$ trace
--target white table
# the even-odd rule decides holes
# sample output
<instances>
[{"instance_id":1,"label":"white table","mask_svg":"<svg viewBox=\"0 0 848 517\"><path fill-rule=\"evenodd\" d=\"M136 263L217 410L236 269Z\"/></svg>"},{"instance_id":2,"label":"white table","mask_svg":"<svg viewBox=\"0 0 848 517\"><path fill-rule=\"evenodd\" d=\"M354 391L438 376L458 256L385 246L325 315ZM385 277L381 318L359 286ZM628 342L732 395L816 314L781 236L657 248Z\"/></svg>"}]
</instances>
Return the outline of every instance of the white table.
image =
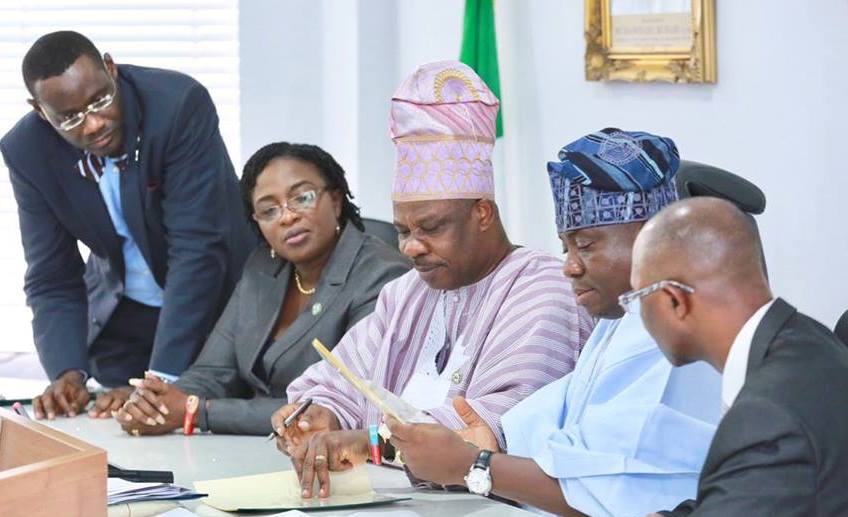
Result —
<instances>
[{"instance_id":1,"label":"white table","mask_svg":"<svg viewBox=\"0 0 848 517\"><path fill-rule=\"evenodd\" d=\"M173 470L176 484L193 489L193 481L273 472L292 468L288 458L277 451L273 442L266 442L264 437L199 434L187 437L177 433L165 436L133 437L123 432L118 424L111 419L95 420L84 415L73 418L58 418L52 422L41 421L52 427L107 450L109 462L128 469ZM408 510L420 516L446 517L461 516L491 517L524 516L533 515L528 512L484 498L465 493L449 493L438 491L418 491L411 488L404 473L398 470L375 466L368 464L373 487L380 494L414 498L410 501L383 506L340 511L319 511L315 516L347 515L358 512L387 513L397 510ZM184 506L201 515L215 517L230 515L207 506L200 501L183 502Z\"/></svg>"}]
</instances>

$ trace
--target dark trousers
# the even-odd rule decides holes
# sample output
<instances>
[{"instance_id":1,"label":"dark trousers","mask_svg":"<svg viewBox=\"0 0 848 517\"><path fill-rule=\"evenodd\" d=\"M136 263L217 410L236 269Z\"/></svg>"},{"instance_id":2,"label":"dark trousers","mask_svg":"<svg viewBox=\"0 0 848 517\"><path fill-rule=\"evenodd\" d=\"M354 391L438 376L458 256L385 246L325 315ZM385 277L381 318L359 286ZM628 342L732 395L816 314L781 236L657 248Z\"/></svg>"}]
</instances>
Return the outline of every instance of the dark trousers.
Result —
<instances>
[{"instance_id":1,"label":"dark trousers","mask_svg":"<svg viewBox=\"0 0 848 517\"><path fill-rule=\"evenodd\" d=\"M104 327L89 349L89 366L91 375L102 385L108 387L126 386L130 378L140 378L148 368L152 350L160 309L142 304L125 297L120 302Z\"/></svg>"}]
</instances>

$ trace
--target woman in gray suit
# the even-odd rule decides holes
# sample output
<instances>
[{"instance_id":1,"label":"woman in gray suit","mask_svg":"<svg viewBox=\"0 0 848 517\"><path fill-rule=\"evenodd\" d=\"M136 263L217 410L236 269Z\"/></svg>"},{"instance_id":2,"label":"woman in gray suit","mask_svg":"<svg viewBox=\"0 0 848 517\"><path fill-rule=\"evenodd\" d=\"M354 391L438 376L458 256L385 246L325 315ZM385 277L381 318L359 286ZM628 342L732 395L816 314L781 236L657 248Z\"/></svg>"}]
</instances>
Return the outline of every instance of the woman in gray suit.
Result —
<instances>
[{"instance_id":1,"label":"woman in gray suit","mask_svg":"<svg viewBox=\"0 0 848 517\"><path fill-rule=\"evenodd\" d=\"M266 434L271 431L270 417L274 411L286 403L285 394L289 382L298 377L305 368L321 359L310 344L314 337L333 347L350 327L373 311L381 286L406 272L411 265L395 250L374 236L364 234L358 207L354 206L342 167L327 153L316 146L281 142L267 145L255 153L246 163L241 181L242 196L250 221L265 239L246 262L242 277L196 362L173 384L167 384L151 375L130 382L137 387L130 399L115 415L125 431L135 434L164 434L182 426L188 394L201 397L196 423L200 429L219 433Z\"/></svg>"}]
</instances>

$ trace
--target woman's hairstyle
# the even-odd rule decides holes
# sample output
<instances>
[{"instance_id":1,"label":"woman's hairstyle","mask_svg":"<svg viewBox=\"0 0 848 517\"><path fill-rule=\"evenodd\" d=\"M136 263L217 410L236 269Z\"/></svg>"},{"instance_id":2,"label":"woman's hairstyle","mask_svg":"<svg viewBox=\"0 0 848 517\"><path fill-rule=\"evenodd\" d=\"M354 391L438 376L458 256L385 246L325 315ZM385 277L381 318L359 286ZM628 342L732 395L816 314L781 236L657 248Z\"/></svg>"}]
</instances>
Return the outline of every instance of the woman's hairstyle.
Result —
<instances>
[{"instance_id":1,"label":"woman's hairstyle","mask_svg":"<svg viewBox=\"0 0 848 517\"><path fill-rule=\"evenodd\" d=\"M325 188L329 191L337 191L343 193L342 208L338 221L339 226L343 228L348 221L361 231L364 231L359 208L352 201L353 197L346 180L344 170L331 155L319 147L314 145L283 142L267 144L254 153L245 164L240 183L242 197L246 214L248 219L255 231L259 232L258 226L252 217L253 211L252 197L258 177L271 161L277 158L293 158L314 165L325 182Z\"/></svg>"}]
</instances>

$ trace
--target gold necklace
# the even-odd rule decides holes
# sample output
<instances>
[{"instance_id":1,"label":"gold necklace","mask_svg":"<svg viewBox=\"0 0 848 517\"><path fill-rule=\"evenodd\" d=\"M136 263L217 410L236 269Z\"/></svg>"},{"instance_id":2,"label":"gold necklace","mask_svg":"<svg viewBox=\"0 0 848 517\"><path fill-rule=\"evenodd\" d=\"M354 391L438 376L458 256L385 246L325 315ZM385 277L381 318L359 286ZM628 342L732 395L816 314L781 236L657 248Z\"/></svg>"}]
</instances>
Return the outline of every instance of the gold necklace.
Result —
<instances>
[{"instance_id":1,"label":"gold necklace","mask_svg":"<svg viewBox=\"0 0 848 517\"><path fill-rule=\"evenodd\" d=\"M296 283L296 286L299 292L304 295L311 295L315 293L316 287L309 289L304 289L301 283L300 275L296 269L294 275Z\"/></svg>"}]
</instances>

